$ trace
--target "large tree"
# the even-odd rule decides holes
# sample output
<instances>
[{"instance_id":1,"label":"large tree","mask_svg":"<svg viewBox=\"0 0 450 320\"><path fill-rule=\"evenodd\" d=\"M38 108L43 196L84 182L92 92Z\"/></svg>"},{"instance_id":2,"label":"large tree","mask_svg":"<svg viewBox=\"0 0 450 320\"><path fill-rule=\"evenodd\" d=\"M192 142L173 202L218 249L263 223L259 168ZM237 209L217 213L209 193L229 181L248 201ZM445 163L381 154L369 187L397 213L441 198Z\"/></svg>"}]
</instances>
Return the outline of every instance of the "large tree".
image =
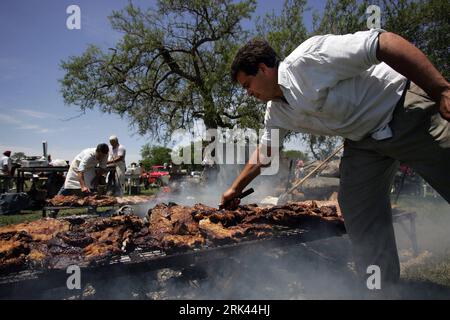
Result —
<instances>
[{"instance_id":1,"label":"large tree","mask_svg":"<svg viewBox=\"0 0 450 320\"><path fill-rule=\"evenodd\" d=\"M151 133L157 138L167 138L174 129L191 127L196 119L201 119L207 128L232 128L241 123L246 126L258 127L262 121L262 105L246 97L243 91L230 83L229 74L229 66L235 51L245 38L246 34L241 25L242 20L248 18L255 9L255 0L246 0L238 2L227 0L159 0L156 7L144 11L130 3L124 10L111 13L110 20L113 29L123 33L123 37L114 47L106 51L92 45L81 56L71 57L60 64L66 74L61 81L64 100L67 104L73 104L84 110L99 107L101 111L128 117L131 124L135 126L140 134Z\"/></svg>"},{"instance_id":2,"label":"large tree","mask_svg":"<svg viewBox=\"0 0 450 320\"><path fill-rule=\"evenodd\" d=\"M238 47L256 35L266 38L283 59L303 41L312 35L329 33L343 34L367 29L367 6L374 4L381 7L381 27L402 35L423 50L437 67L448 79L449 75L448 44L450 40L449 20L450 2L439 0L361 0L328 0L323 12L315 14L313 31L308 32L302 17L308 10L306 0L285 0L281 13L271 13L257 20L254 30L244 31L240 22L249 18L255 9L256 0L233 1L229 0L159 0L156 7L144 11L131 4L121 11L113 12L110 18L113 29L123 33L123 38L112 48L104 50L92 45L80 56L70 58L60 64L66 73L61 81L63 97L66 103L75 105L84 110L97 107L104 112L112 112L128 118L141 134L151 133L157 138L168 137L174 129L191 127L196 119L202 120L208 128L261 127L265 106L246 96L245 92L231 82L229 76L229 65ZM335 138L303 134L302 138L310 147L311 152L317 159L341 142L339 138Z\"/></svg>"}]
</instances>

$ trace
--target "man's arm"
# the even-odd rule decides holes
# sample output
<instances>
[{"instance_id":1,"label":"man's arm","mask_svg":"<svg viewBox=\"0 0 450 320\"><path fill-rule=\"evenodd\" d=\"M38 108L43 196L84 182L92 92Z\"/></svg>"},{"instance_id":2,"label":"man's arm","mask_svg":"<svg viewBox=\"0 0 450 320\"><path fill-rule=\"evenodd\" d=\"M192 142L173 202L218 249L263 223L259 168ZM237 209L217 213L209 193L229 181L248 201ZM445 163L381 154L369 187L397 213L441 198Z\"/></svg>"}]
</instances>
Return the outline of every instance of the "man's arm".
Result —
<instances>
[{"instance_id":1,"label":"man's arm","mask_svg":"<svg viewBox=\"0 0 450 320\"><path fill-rule=\"evenodd\" d=\"M240 195L245 187L255 178L261 173L261 168L268 165L262 165L260 160L263 156L260 151L260 147L258 147L253 153L242 171L232 184L232 186L222 195L221 204L223 204L228 201L235 198ZM270 158L270 148L268 148L268 155Z\"/></svg>"},{"instance_id":2,"label":"man's arm","mask_svg":"<svg viewBox=\"0 0 450 320\"><path fill-rule=\"evenodd\" d=\"M84 172L83 171L79 171L77 174L79 179L81 190L83 192L90 192L90 190L86 185L84 176Z\"/></svg>"},{"instance_id":3,"label":"man's arm","mask_svg":"<svg viewBox=\"0 0 450 320\"><path fill-rule=\"evenodd\" d=\"M124 160L125 156L126 155L122 155L116 158L111 159L113 160L108 161L108 164L111 164L119 162Z\"/></svg>"},{"instance_id":4,"label":"man's arm","mask_svg":"<svg viewBox=\"0 0 450 320\"><path fill-rule=\"evenodd\" d=\"M395 70L403 75L423 89L433 100L439 103L440 113L445 119L450 120L450 84L446 80L433 65L423 52L402 37L396 34L388 32L384 32L379 35L379 42L377 52L377 58L387 64Z\"/></svg>"}]
</instances>

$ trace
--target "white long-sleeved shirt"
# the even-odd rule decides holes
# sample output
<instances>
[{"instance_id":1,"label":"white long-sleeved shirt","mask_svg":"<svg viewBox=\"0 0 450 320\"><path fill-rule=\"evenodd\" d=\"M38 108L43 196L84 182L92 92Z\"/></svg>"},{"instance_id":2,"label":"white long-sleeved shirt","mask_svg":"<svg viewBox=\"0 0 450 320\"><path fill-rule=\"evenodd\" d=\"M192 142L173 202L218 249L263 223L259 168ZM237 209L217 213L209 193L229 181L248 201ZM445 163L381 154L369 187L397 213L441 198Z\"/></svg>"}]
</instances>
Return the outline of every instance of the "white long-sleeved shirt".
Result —
<instances>
[{"instance_id":1,"label":"white long-sleeved shirt","mask_svg":"<svg viewBox=\"0 0 450 320\"><path fill-rule=\"evenodd\" d=\"M378 28L352 34L315 36L305 41L280 63L278 71L278 83L288 103L278 100L272 100L267 103L265 118L265 131L261 141L265 144L270 144L270 129L280 129L280 138L284 137L287 131L291 131L321 135L341 136L356 141L371 136L378 141L393 136L389 126L395 106L400 99L406 84L407 79L384 63L380 63L376 56L379 33L385 31Z\"/></svg>"},{"instance_id":2,"label":"white long-sleeved shirt","mask_svg":"<svg viewBox=\"0 0 450 320\"><path fill-rule=\"evenodd\" d=\"M98 164L101 168L106 169L107 163L107 157L105 156L102 161L97 160L95 156L96 152L96 148L89 148L85 149L75 157L71 164L68 172L66 178L64 186L65 189L79 189L81 188L78 175L78 172L84 172L84 179L87 187L92 189L92 181L95 177L95 168Z\"/></svg>"}]
</instances>

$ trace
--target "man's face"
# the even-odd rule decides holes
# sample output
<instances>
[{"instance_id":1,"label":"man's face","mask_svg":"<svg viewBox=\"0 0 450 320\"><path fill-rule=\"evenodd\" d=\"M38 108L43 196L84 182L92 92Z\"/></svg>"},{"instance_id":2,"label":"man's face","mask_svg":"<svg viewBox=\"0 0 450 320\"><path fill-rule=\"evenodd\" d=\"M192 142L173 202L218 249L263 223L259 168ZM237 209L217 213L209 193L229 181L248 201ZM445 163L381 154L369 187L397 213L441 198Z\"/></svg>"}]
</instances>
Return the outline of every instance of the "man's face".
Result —
<instances>
[{"instance_id":1,"label":"man's face","mask_svg":"<svg viewBox=\"0 0 450 320\"><path fill-rule=\"evenodd\" d=\"M115 148L119 145L117 140L110 140L110 144L114 147L112 148Z\"/></svg>"},{"instance_id":2,"label":"man's face","mask_svg":"<svg viewBox=\"0 0 450 320\"><path fill-rule=\"evenodd\" d=\"M276 72L277 74L277 69L268 67L261 63L256 75L249 75L242 71L237 74L237 80L240 84L247 92L248 95L253 96L257 99L263 102L266 102L277 98L277 92L276 90L278 86Z\"/></svg>"},{"instance_id":3,"label":"man's face","mask_svg":"<svg viewBox=\"0 0 450 320\"><path fill-rule=\"evenodd\" d=\"M108 154L104 154L100 152L96 152L96 158L98 161L102 161L104 159L108 156Z\"/></svg>"}]
</instances>

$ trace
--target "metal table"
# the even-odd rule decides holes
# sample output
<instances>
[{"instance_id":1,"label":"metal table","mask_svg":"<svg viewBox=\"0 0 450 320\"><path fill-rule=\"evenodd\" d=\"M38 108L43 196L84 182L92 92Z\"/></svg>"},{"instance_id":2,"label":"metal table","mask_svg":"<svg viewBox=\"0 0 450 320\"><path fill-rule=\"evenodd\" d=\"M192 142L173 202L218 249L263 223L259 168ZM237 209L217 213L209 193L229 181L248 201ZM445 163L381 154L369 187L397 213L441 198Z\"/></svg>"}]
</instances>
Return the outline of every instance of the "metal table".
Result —
<instances>
[{"instance_id":1,"label":"metal table","mask_svg":"<svg viewBox=\"0 0 450 320\"><path fill-rule=\"evenodd\" d=\"M69 170L69 166L47 166L43 167L21 167L16 169L17 171L16 184L17 188L17 192L24 192L25 173L27 172L34 173L38 173L36 172L43 173L64 172L66 172Z\"/></svg>"}]
</instances>

